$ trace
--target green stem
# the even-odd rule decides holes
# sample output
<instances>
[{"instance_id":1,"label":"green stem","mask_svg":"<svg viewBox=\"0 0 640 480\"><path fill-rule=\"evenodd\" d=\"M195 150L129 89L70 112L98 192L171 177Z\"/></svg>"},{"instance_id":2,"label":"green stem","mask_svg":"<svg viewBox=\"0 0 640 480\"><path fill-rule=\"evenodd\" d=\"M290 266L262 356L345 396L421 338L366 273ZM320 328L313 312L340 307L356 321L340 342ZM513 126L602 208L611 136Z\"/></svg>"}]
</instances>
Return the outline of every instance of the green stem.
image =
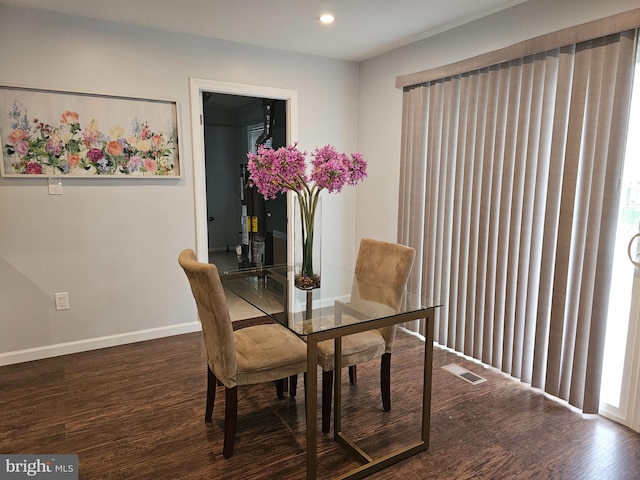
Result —
<instances>
[{"instance_id":1,"label":"green stem","mask_svg":"<svg viewBox=\"0 0 640 480\"><path fill-rule=\"evenodd\" d=\"M316 210L319 197L319 190L315 185L310 189L308 188L304 191L298 192L298 198L300 209L302 233L302 256L301 275L313 278L313 259L314 225Z\"/></svg>"}]
</instances>

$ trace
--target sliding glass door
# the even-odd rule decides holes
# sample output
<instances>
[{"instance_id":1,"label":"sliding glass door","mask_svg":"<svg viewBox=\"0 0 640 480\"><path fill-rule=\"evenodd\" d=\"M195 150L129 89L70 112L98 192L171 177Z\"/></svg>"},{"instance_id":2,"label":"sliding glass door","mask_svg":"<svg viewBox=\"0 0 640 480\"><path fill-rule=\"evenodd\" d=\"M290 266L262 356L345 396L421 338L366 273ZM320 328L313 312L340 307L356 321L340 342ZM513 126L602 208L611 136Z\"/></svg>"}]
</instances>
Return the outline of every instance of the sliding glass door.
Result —
<instances>
[{"instance_id":1,"label":"sliding glass door","mask_svg":"<svg viewBox=\"0 0 640 480\"><path fill-rule=\"evenodd\" d=\"M625 160L624 174L621 183L621 198L616 239L615 257L609 306L602 381L600 413L640 432L640 177L640 87L640 72L637 61Z\"/></svg>"}]
</instances>

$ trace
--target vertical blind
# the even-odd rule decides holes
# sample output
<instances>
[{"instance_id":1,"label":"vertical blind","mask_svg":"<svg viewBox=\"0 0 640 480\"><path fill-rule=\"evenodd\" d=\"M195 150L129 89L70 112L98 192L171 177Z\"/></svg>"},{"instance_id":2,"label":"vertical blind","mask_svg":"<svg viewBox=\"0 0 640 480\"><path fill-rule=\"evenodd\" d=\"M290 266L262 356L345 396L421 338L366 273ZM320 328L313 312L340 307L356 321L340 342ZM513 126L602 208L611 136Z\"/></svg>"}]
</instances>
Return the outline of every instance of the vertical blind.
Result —
<instances>
[{"instance_id":1,"label":"vertical blind","mask_svg":"<svg viewBox=\"0 0 640 480\"><path fill-rule=\"evenodd\" d=\"M631 30L529 56L404 89L398 241L416 248L416 261L410 281L411 286L443 304L436 318L435 341L480 360L564 400L588 413L597 413L609 291L623 160L635 58L635 30ZM408 326L424 333L424 326L418 322Z\"/></svg>"}]
</instances>

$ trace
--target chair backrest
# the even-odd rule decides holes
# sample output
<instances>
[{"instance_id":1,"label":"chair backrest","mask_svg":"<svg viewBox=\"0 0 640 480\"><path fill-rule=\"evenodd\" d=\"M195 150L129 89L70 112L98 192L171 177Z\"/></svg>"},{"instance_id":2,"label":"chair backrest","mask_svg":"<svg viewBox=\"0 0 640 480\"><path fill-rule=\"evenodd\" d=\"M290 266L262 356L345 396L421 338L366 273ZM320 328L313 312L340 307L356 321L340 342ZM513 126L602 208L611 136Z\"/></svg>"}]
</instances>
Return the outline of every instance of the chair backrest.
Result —
<instances>
[{"instance_id":1,"label":"chair backrest","mask_svg":"<svg viewBox=\"0 0 640 480\"><path fill-rule=\"evenodd\" d=\"M359 285L359 297L366 300L371 300L388 306L394 309L398 309L402 300L412 266L416 251L410 247L398 244L365 238L361 240L356 263L354 286Z\"/></svg>"},{"instance_id":2,"label":"chair backrest","mask_svg":"<svg viewBox=\"0 0 640 480\"><path fill-rule=\"evenodd\" d=\"M180 253L178 260L188 279L196 302L198 314L201 324L208 360L209 366L218 379L228 387L236 386L237 361L233 330L227 304L225 293L215 265L198 262L194 250L186 249Z\"/></svg>"},{"instance_id":3,"label":"chair backrest","mask_svg":"<svg viewBox=\"0 0 640 480\"><path fill-rule=\"evenodd\" d=\"M394 313L400 308L415 256L414 248L398 244L365 238L361 240L356 262L355 275L352 291L351 302L355 308L370 314L384 314L385 310L390 314ZM390 353L394 339L396 326L380 329L387 346L386 350Z\"/></svg>"}]
</instances>

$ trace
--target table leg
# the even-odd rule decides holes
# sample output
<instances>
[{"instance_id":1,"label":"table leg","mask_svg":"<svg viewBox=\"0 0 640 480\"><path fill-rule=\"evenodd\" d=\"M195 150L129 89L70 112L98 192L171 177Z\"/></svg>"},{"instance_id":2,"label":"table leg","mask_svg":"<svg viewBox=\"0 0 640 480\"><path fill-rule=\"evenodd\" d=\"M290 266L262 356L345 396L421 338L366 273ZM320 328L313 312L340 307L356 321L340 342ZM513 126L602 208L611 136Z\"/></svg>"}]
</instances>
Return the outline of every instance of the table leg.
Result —
<instances>
[{"instance_id":1,"label":"table leg","mask_svg":"<svg viewBox=\"0 0 640 480\"><path fill-rule=\"evenodd\" d=\"M422 440L425 445L425 449L429 447L430 433L431 403L432 391L433 348L434 322L434 311L429 311L428 315L425 319L426 323L426 327L424 361L423 398L422 419Z\"/></svg>"},{"instance_id":2,"label":"table leg","mask_svg":"<svg viewBox=\"0 0 640 480\"><path fill-rule=\"evenodd\" d=\"M334 437L337 437L341 431L341 372L342 367L341 358L341 349L342 351L341 342L342 338L338 336L334 340L334 410L333 414L334 432Z\"/></svg>"},{"instance_id":3,"label":"table leg","mask_svg":"<svg viewBox=\"0 0 640 480\"><path fill-rule=\"evenodd\" d=\"M306 419L307 441L307 480L315 480L317 476L317 341L311 336L307 336L307 390L305 393L306 397Z\"/></svg>"}]
</instances>

